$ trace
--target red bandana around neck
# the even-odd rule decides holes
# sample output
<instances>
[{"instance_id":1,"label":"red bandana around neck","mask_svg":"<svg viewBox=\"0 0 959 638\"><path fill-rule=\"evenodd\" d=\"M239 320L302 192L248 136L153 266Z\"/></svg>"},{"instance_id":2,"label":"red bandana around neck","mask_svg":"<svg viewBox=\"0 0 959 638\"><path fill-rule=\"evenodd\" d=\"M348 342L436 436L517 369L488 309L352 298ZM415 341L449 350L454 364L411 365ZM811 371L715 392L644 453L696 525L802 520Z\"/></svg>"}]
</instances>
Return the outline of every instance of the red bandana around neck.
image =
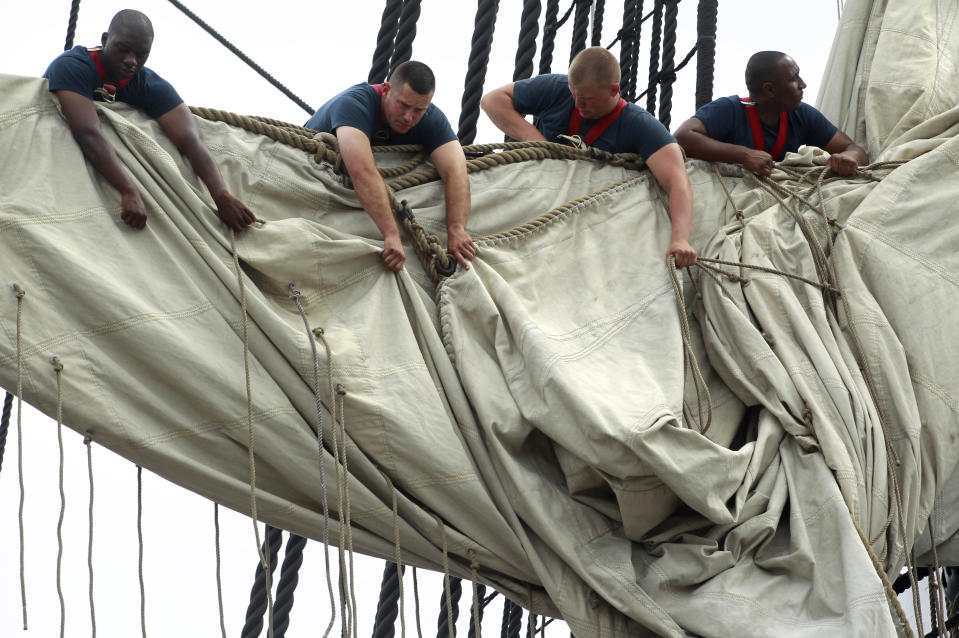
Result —
<instances>
[{"instance_id":1,"label":"red bandana around neck","mask_svg":"<svg viewBox=\"0 0 959 638\"><path fill-rule=\"evenodd\" d=\"M753 99L740 97L740 102L745 107L746 113L751 129L753 137L755 149L765 151L765 144L761 121ZM778 134L773 148L770 154L775 161L783 152L788 131L788 115L785 111L780 114Z\"/></svg>"},{"instance_id":2,"label":"red bandana around neck","mask_svg":"<svg viewBox=\"0 0 959 638\"><path fill-rule=\"evenodd\" d=\"M102 60L102 47L93 47L87 49L88 53L95 64L102 86L94 91L95 95L100 97L105 101L110 102L114 102L118 91L126 86L132 81L133 77L116 80L109 79Z\"/></svg>"}]
</instances>

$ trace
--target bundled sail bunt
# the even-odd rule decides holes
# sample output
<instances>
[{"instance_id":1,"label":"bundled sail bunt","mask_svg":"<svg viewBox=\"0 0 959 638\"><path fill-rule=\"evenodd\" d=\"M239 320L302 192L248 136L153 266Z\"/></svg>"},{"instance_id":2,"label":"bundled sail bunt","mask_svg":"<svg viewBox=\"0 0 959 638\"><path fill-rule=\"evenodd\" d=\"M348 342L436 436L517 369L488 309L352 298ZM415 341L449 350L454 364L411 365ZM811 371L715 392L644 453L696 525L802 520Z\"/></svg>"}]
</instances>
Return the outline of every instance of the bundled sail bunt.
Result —
<instances>
[{"instance_id":1,"label":"bundled sail bunt","mask_svg":"<svg viewBox=\"0 0 959 638\"><path fill-rule=\"evenodd\" d=\"M677 273L664 260L671 228L662 190L633 160L548 145L474 148L485 155L469 160L473 204L468 227L480 250L471 267L435 282L428 255L394 275L381 265L377 232L322 137L314 154L240 126L198 119L200 131L233 191L266 221L231 238L200 182L153 120L123 105L97 106L104 131L139 187L150 213L147 228L136 232L119 221L120 195L85 162L43 80L0 75L0 273L0 383L51 416L61 403L66 424L132 461L221 504L250 513L251 443L258 519L308 537L336 539L348 521L355 550L391 559L400 549L404 563L443 570L445 545L451 574L486 582L536 613L563 617L578 636L894 636L905 630L890 584L911 554L929 565L933 538L942 564L959 565L959 364L959 225L955 224L959 117L957 6L952 2L870 3L847 3L820 103L828 116L867 145L875 164L847 180L830 174L820 151L792 155L766 180L735 167L690 160L699 266ZM425 232L444 237L443 191L428 167L396 152L377 155ZM59 391L52 356L63 365Z\"/></svg>"}]
</instances>

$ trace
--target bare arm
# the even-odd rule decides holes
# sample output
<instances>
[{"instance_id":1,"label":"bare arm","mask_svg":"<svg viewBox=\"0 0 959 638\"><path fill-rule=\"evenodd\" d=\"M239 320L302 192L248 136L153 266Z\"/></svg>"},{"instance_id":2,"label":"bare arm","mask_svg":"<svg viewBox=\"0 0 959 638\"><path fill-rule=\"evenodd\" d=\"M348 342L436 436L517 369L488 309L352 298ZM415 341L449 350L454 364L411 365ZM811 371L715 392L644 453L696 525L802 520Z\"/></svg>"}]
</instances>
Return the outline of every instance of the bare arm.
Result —
<instances>
[{"instance_id":1,"label":"bare arm","mask_svg":"<svg viewBox=\"0 0 959 638\"><path fill-rule=\"evenodd\" d=\"M361 204L384 236L383 263L391 270L398 271L402 268L406 258L400 237L398 226L394 216L385 184L376 167L369 139L362 131L354 127L342 126L335 129L340 152Z\"/></svg>"},{"instance_id":2,"label":"bare arm","mask_svg":"<svg viewBox=\"0 0 959 638\"><path fill-rule=\"evenodd\" d=\"M122 166L114 150L101 132L99 118L92 100L84 96L69 90L57 90L56 94L61 103L62 111L73 136L80 146L84 154L99 173L121 193L121 219L133 228L142 229L146 224L147 216L145 207L133 180Z\"/></svg>"},{"instance_id":3,"label":"bare arm","mask_svg":"<svg viewBox=\"0 0 959 638\"><path fill-rule=\"evenodd\" d=\"M824 149L831 154L829 164L833 171L839 175L846 176L854 174L858 167L868 163L867 152L841 131L837 131Z\"/></svg>"},{"instance_id":4,"label":"bare arm","mask_svg":"<svg viewBox=\"0 0 959 638\"><path fill-rule=\"evenodd\" d=\"M465 158L461 145L458 141L453 140L442 145L434 150L430 157L444 183L447 215L448 249L464 269L469 269L468 261L476 255L476 248L465 227L470 211L470 184L467 173Z\"/></svg>"},{"instance_id":5,"label":"bare arm","mask_svg":"<svg viewBox=\"0 0 959 638\"><path fill-rule=\"evenodd\" d=\"M514 84L510 83L494 90L484 95L481 101L481 106L493 123L501 130L512 138L522 141L546 141L545 137L514 108L513 101L513 92Z\"/></svg>"},{"instance_id":6,"label":"bare arm","mask_svg":"<svg viewBox=\"0 0 959 638\"><path fill-rule=\"evenodd\" d=\"M695 263L697 256L689 241L693 218L693 194L680 146L675 143L670 143L658 150L645 161L656 179L668 194L670 216L672 224L672 233L669 247L666 256L674 255L677 268L686 267Z\"/></svg>"},{"instance_id":7,"label":"bare arm","mask_svg":"<svg viewBox=\"0 0 959 638\"><path fill-rule=\"evenodd\" d=\"M233 230L240 231L256 219L253 213L238 199L229 192L214 160L200 140L193 116L186 104L182 103L157 119L158 123L177 148L187 157L194 170L207 187L217 207L218 216Z\"/></svg>"},{"instance_id":8,"label":"bare arm","mask_svg":"<svg viewBox=\"0 0 959 638\"><path fill-rule=\"evenodd\" d=\"M764 176L770 175L774 166L774 160L769 153L734 144L722 142L711 138L701 120L694 117L685 121L675 132L675 138L683 148L688 156L706 160L741 164L753 173Z\"/></svg>"}]
</instances>

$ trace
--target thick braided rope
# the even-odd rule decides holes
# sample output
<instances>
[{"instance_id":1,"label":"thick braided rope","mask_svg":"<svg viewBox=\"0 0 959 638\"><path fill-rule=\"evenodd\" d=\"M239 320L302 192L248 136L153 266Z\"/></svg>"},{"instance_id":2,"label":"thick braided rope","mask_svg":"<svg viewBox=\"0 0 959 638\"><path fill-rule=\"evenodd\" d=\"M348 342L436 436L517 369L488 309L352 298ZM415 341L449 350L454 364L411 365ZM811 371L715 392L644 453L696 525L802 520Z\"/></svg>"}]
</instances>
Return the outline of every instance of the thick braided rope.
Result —
<instances>
[{"instance_id":1,"label":"thick braided rope","mask_svg":"<svg viewBox=\"0 0 959 638\"><path fill-rule=\"evenodd\" d=\"M331 618L324 634L324 638L328 637L335 623L336 615L336 605L335 594L331 576L329 552L329 525L330 517L327 485L324 458L325 447L324 442L321 395L320 395L319 364L318 353L315 341L323 338L324 330L321 328L311 329L306 313L300 301L301 293L297 290L294 281L287 284L290 292L290 298L295 304L304 324L311 350L313 366L313 385L316 420L318 462L320 477L321 497L323 509L323 528L322 533L326 578L331 609ZM327 346L327 354L329 362L329 350Z\"/></svg>"},{"instance_id":2,"label":"thick braided rope","mask_svg":"<svg viewBox=\"0 0 959 638\"><path fill-rule=\"evenodd\" d=\"M368 77L368 83L373 84L380 83L385 81L389 72L389 64L399 24L398 20L403 6L403 0L387 0L381 19L381 24L377 36L376 44Z\"/></svg>"},{"instance_id":3,"label":"thick braided rope","mask_svg":"<svg viewBox=\"0 0 959 638\"><path fill-rule=\"evenodd\" d=\"M299 571L303 561L303 551L307 541L305 537L290 533L287 540L276 597L275 631L278 638L282 638L285 634L290 622L290 615L294 602L294 595L299 579Z\"/></svg>"},{"instance_id":4,"label":"thick braided rope","mask_svg":"<svg viewBox=\"0 0 959 638\"><path fill-rule=\"evenodd\" d=\"M473 636L480 637L481 633L482 608L480 602L481 596L479 591L478 574L478 563L476 559L476 551L471 547L468 551L468 556L470 560L471 580L473 592L473 607L472 611L473 623Z\"/></svg>"},{"instance_id":5,"label":"thick braided rope","mask_svg":"<svg viewBox=\"0 0 959 638\"><path fill-rule=\"evenodd\" d=\"M479 117L480 105L495 28L499 0L478 0L465 85L461 103L461 108L457 136L461 143L469 144L475 139L477 122Z\"/></svg>"},{"instance_id":6,"label":"thick braided rope","mask_svg":"<svg viewBox=\"0 0 959 638\"><path fill-rule=\"evenodd\" d=\"M411 59L412 53L412 45L416 35L417 23L421 10L420 5L422 0L405 0L402 9L399 19L392 54L390 60L390 74L400 64Z\"/></svg>"},{"instance_id":7,"label":"thick braided rope","mask_svg":"<svg viewBox=\"0 0 959 638\"><path fill-rule=\"evenodd\" d=\"M657 76L662 85L662 90L660 94L659 117L664 126L668 129L671 123L671 110L676 68L675 67L676 36L679 0L666 0L664 16L664 27L661 71Z\"/></svg>"},{"instance_id":8,"label":"thick braided rope","mask_svg":"<svg viewBox=\"0 0 959 638\"><path fill-rule=\"evenodd\" d=\"M58 357L53 356L50 361L56 374L57 394L57 434L59 458L59 479L60 507L57 528L57 542L58 548L56 568L56 586L60 608L60 638L65 635L66 611L61 579L62 573L63 543L62 530L66 506L66 501L64 483L64 453L62 433L62 376L63 366Z\"/></svg>"},{"instance_id":9,"label":"thick braided rope","mask_svg":"<svg viewBox=\"0 0 959 638\"><path fill-rule=\"evenodd\" d=\"M3 401L2 414L0 414L0 466L2 464L8 433L13 404L14 394L10 392L6 392Z\"/></svg>"},{"instance_id":10,"label":"thick braided rope","mask_svg":"<svg viewBox=\"0 0 959 638\"><path fill-rule=\"evenodd\" d=\"M588 29L589 17L592 4L592 0L574 0L575 11L574 15L573 30L571 38L570 63L579 52L585 49L588 33Z\"/></svg>"},{"instance_id":11,"label":"thick braided rope","mask_svg":"<svg viewBox=\"0 0 959 638\"><path fill-rule=\"evenodd\" d=\"M697 109L712 101L718 16L718 0L699 0L697 11L697 73L695 95L695 105Z\"/></svg>"},{"instance_id":12,"label":"thick braided rope","mask_svg":"<svg viewBox=\"0 0 959 638\"><path fill-rule=\"evenodd\" d=\"M625 0L624 7L623 24L616 39L621 41L620 49L621 91L622 96L630 102L635 100L639 40L641 24L639 20L642 9L642 0Z\"/></svg>"},{"instance_id":13,"label":"thick braided rope","mask_svg":"<svg viewBox=\"0 0 959 638\"><path fill-rule=\"evenodd\" d=\"M136 524L137 528L138 546L138 575L140 595L140 610L141 632L142 638L147 638L146 621L146 603L144 569L144 545L142 521L143 513L142 472L142 467L137 465L137 520Z\"/></svg>"},{"instance_id":14,"label":"thick braided rope","mask_svg":"<svg viewBox=\"0 0 959 638\"><path fill-rule=\"evenodd\" d=\"M11 285L15 293L17 301L16 326L17 391L17 442L18 464L19 498L18 524L19 534L19 552L20 586L23 630L28 631L28 620L25 575L25 539L24 520L25 490L23 466L23 430L22 426L23 364L22 339L22 320L23 300L26 294L24 289L14 281Z\"/></svg>"},{"instance_id":15,"label":"thick braided rope","mask_svg":"<svg viewBox=\"0 0 959 638\"><path fill-rule=\"evenodd\" d=\"M646 110L655 115L656 110L657 84L660 65L660 49L661 45L663 16L664 0L655 0L653 12L653 22L651 34L650 49L649 75L647 91L647 105Z\"/></svg>"},{"instance_id":16,"label":"thick braided rope","mask_svg":"<svg viewBox=\"0 0 959 638\"><path fill-rule=\"evenodd\" d=\"M71 8L68 20L68 26L64 48L64 52L70 50L74 45L74 40L78 18L80 4L81 0L73 0L71 4Z\"/></svg>"},{"instance_id":17,"label":"thick braided rope","mask_svg":"<svg viewBox=\"0 0 959 638\"><path fill-rule=\"evenodd\" d=\"M531 77L534 69L533 61L536 51L536 41L539 30L539 18L541 10L541 0L524 0L521 18L520 32L518 38L513 77L513 82Z\"/></svg>"},{"instance_id":18,"label":"thick braided rope","mask_svg":"<svg viewBox=\"0 0 959 638\"><path fill-rule=\"evenodd\" d=\"M402 555L398 507L397 491L390 478L387 474L381 471L390 489L393 520L393 537L395 552L394 558L397 569L397 575L399 591L399 611L401 627L401 637L405 638L406 633L405 610L404 573L404 569L402 561Z\"/></svg>"},{"instance_id":19,"label":"thick braided rope","mask_svg":"<svg viewBox=\"0 0 959 638\"><path fill-rule=\"evenodd\" d=\"M538 70L539 74L545 74L551 72L552 59L555 46L555 42L556 32L558 28L556 24L559 10L559 0L547 0L544 21L543 38L540 50L540 60Z\"/></svg>"},{"instance_id":20,"label":"thick braided rope","mask_svg":"<svg viewBox=\"0 0 959 638\"><path fill-rule=\"evenodd\" d=\"M94 480L92 450L92 440L88 434L83 441L86 447L88 467L89 493L88 524L88 550L89 600L92 638L96 638L96 619L94 597L94 562L93 558L94 536Z\"/></svg>"},{"instance_id":21,"label":"thick braided rope","mask_svg":"<svg viewBox=\"0 0 959 638\"><path fill-rule=\"evenodd\" d=\"M221 633L221 638L227 638L227 634L225 624L225 620L223 600L223 592L221 572L222 559L221 558L221 551L220 532L218 503L214 503L214 533L215 555L215 574L217 595L219 618Z\"/></svg>"},{"instance_id":22,"label":"thick braided rope","mask_svg":"<svg viewBox=\"0 0 959 638\"><path fill-rule=\"evenodd\" d=\"M448 636L451 638L455 635L453 610L449 566L448 548L446 530L442 520L437 514L433 514L441 535L442 549L442 558L444 578L444 587L446 608L448 629L449 631Z\"/></svg>"},{"instance_id":23,"label":"thick braided rope","mask_svg":"<svg viewBox=\"0 0 959 638\"><path fill-rule=\"evenodd\" d=\"M236 233L231 229L230 234L233 263L237 278L239 291L242 320L243 357L245 374L245 386L247 401L248 448L250 486L250 509L257 551L266 576L266 587L269 611L268 626L268 635L272 638L274 633L273 600L271 585L271 573L268 554L261 549L262 543L258 526L256 490L255 438L251 376L249 361L249 327L245 286L242 272L239 263L236 241Z\"/></svg>"},{"instance_id":24,"label":"thick braided rope","mask_svg":"<svg viewBox=\"0 0 959 638\"><path fill-rule=\"evenodd\" d=\"M605 0L594 0L593 5L593 10L590 46L601 46L602 32L605 7Z\"/></svg>"}]
</instances>

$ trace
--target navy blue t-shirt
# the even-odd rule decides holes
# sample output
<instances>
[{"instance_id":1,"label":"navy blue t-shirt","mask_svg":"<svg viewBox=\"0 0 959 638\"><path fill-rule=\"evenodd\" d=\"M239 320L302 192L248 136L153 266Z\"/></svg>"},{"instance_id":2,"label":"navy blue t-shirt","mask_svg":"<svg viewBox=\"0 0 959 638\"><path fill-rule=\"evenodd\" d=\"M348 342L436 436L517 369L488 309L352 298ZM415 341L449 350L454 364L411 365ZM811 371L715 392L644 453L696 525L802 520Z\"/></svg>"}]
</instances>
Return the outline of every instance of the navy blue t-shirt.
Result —
<instances>
[{"instance_id":1,"label":"navy blue t-shirt","mask_svg":"<svg viewBox=\"0 0 959 638\"><path fill-rule=\"evenodd\" d=\"M723 142L754 148L754 140L745 107L737 95L719 98L697 110L694 116L703 123L710 138ZM802 103L798 110L788 112L788 128L783 155L787 152L796 152L800 146L809 145L824 148L839 129L810 104ZM773 148L779 132L779 121L774 124L762 123L766 152L770 152ZM781 156L773 159L777 161L782 160Z\"/></svg>"},{"instance_id":2,"label":"navy blue t-shirt","mask_svg":"<svg viewBox=\"0 0 959 638\"><path fill-rule=\"evenodd\" d=\"M557 136L569 134L570 117L575 106L574 99L569 89L567 74L545 74L536 77L515 82L513 92L513 107L522 115L533 115L538 118L537 127L547 140L563 143ZM591 146L612 153L637 153L646 159L667 144L675 142L674 138L662 124L644 109L628 102L622 112ZM597 121L583 118L580 125L580 136L585 136Z\"/></svg>"},{"instance_id":3,"label":"navy blue t-shirt","mask_svg":"<svg viewBox=\"0 0 959 638\"><path fill-rule=\"evenodd\" d=\"M48 79L49 91L69 90L93 100L97 97L94 92L103 85L96 67L86 47L77 46L58 56L48 67L42 76ZM116 100L129 104L144 111L153 118L158 118L183 102L171 84L149 69L144 67L134 75L131 81L116 93Z\"/></svg>"},{"instance_id":4,"label":"navy blue t-shirt","mask_svg":"<svg viewBox=\"0 0 959 638\"><path fill-rule=\"evenodd\" d=\"M437 107L431 103L420 121L406 133L393 132L386 123L380 120L380 110L381 104L379 95L372 85L361 83L351 87L332 98L319 108L307 122L305 127L318 131L333 133L339 126L350 126L362 131L370 138L371 143L395 145L414 144L422 145L428 155L440 146L457 138L445 114Z\"/></svg>"}]
</instances>

